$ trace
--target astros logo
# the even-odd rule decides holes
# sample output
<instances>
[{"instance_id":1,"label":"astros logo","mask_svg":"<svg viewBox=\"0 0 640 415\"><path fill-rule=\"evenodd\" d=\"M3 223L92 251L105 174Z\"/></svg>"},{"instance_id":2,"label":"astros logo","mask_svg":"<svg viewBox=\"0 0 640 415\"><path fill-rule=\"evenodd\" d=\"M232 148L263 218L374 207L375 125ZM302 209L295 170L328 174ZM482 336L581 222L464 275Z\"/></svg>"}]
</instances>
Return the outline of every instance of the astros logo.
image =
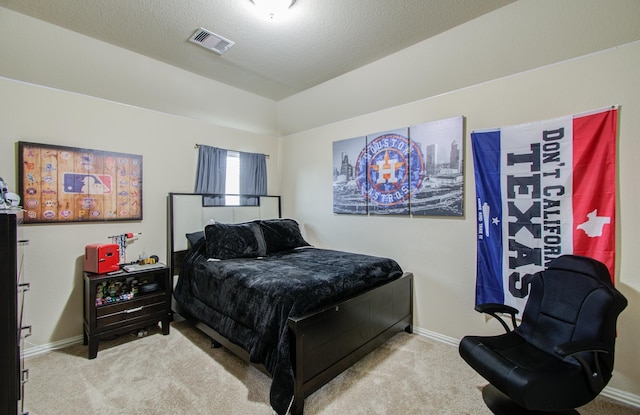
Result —
<instances>
[{"instance_id":1,"label":"astros logo","mask_svg":"<svg viewBox=\"0 0 640 415\"><path fill-rule=\"evenodd\" d=\"M357 181L358 187L367 200L377 205L385 207L395 206L407 200L411 194L419 188L423 178L423 157L419 146L405 137L397 134L386 134L373 139L361 152L356 163Z\"/></svg>"}]
</instances>

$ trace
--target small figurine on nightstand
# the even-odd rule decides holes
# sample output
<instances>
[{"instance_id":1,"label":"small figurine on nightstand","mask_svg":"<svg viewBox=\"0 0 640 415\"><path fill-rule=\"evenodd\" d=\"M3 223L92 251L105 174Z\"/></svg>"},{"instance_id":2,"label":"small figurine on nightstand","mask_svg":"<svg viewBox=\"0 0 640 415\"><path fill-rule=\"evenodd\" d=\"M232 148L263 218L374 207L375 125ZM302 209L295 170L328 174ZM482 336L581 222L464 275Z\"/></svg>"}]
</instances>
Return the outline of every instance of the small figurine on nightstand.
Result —
<instances>
[{"instance_id":1,"label":"small figurine on nightstand","mask_svg":"<svg viewBox=\"0 0 640 415\"><path fill-rule=\"evenodd\" d=\"M115 284L114 281L110 281L109 284L108 288L108 292L109 296L113 298L114 297L116 296L117 289Z\"/></svg>"},{"instance_id":2,"label":"small figurine on nightstand","mask_svg":"<svg viewBox=\"0 0 640 415\"><path fill-rule=\"evenodd\" d=\"M123 294L129 294L130 292L130 288L126 280L121 283L121 289Z\"/></svg>"},{"instance_id":3,"label":"small figurine on nightstand","mask_svg":"<svg viewBox=\"0 0 640 415\"><path fill-rule=\"evenodd\" d=\"M104 290L103 292L104 287L104 283L99 283L96 287L96 297L95 302L97 307L103 304L105 300L104 299Z\"/></svg>"}]
</instances>

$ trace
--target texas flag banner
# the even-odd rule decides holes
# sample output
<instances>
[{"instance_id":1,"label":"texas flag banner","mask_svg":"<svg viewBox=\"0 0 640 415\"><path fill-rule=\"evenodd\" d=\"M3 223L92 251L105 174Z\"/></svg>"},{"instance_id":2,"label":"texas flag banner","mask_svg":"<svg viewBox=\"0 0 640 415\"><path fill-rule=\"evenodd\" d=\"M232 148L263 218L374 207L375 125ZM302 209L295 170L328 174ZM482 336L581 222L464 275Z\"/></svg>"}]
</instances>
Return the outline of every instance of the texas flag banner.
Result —
<instances>
[{"instance_id":1,"label":"texas flag banner","mask_svg":"<svg viewBox=\"0 0 640 415\"><path fill-rule=\"evenodd\" d=\"M471 137L475 173L477 212L477 261L476 304L503 303L523 311L529 292L529 280L534 273L543 269L553 259L564 254L585 255L605 263L614 279L615 241L616 152L617 107L589 113L491 130L472 132Z\"/></svg>"}]
</instances>

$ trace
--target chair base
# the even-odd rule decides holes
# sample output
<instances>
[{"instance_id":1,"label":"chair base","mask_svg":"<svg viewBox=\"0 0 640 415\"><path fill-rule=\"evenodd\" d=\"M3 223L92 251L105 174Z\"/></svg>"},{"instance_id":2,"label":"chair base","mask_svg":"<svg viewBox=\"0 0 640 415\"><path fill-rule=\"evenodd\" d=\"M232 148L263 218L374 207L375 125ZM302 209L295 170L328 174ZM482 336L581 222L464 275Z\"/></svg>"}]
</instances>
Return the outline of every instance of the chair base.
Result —
<instances>
[{"instance_id":1,"label":"chair base","mask_svg":"<svg viewBox=\"0 0 640 415\"><path fill-rule=\"evenodd\" d=\"M580 415L576 410L555 411L549 412L527 410L518 405L503 393L492 385L488 384L483 388L482 393L483 399L488 408L496 415Z\"/></svg>"}]
</instances>

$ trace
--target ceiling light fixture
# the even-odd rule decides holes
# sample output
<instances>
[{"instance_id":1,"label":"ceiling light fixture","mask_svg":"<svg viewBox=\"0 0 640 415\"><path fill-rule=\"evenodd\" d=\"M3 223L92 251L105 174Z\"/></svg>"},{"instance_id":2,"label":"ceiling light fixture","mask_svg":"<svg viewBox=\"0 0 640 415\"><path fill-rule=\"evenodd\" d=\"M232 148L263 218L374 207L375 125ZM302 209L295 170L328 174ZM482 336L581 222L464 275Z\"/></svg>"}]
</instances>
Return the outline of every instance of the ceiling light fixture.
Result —
<instances>
[{"instance_id":1,"label":"ceiling light fixture","mask_svg":"<svg viewBox=\"0 0 640 415\"><path fill-rule=\"evenodd\" d=\"M279 15L289 9L297 0L251 0L254 4L260 11L268 16L271 20L277 15Z\"/></svg>"}]
</instances>

